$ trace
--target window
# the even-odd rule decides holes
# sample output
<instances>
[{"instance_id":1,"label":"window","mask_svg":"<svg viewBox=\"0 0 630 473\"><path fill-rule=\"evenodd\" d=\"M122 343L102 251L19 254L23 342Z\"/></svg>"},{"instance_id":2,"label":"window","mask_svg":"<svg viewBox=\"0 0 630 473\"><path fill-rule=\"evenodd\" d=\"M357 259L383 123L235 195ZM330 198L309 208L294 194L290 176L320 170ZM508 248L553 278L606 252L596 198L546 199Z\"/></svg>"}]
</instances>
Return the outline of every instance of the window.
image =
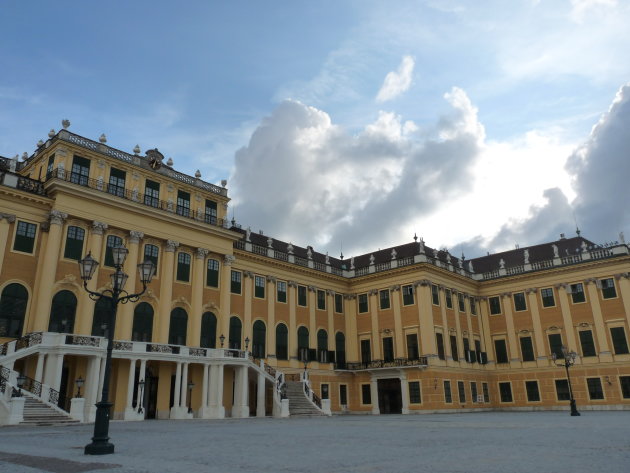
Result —
<instances>
[{"instance_id":1,"label":"window","mask_svg":"<svg viewBox=\"0 0 630 473\"><path fill-rule=\"evenodd\" d=\"M540 395L539 391L538 382L534 380L532 381L525 381L526 394L528 402L540 402Z\"/></svg>"},{"instance_id":2,"label":"window","mask_svg":"<svg viewBox=\"0 0 630 473\"><path fill-rule=\"evenodd\" d=\"M297 336L298 334L298 357L301 362L310 360L308 356L309 344L309 332L307 328L303 326L298 328Z\"/></svg>"},{"instance_id":3,"label":"window","mask_svg":"<svg viewBox=\"0 0 630 473\"><path fill-rule=\"evenodd\" d=\"M66 333L73 333L77 302L76 296L71 291L64 290L55 294L52 301L48 330L49 332Z\"/></svg>"},{"instance_id":4,"label":"window","mask_svg":"<svg viewBox=\"0 0 630 473\"><path fill-rule=\"evenodd\" d=\"M571 284L570 287L572 299L573 304L574 303L582 303L586 301L583 285L582 283L578 283L574 284Z\"/></svg>"},{"instance_id":5,"label":"window","mask_svg":"<svg viewBox=\"0 0 630 473\"><path fill-rule=\"evenodd\" d=\"M230 317L229 325L228 348L232 349L241 350L242 328L242 323L240 319L235 316Z\"/></svg>"},{"instance_id":6,"label":"window","mask_svg":"<svg viewBox=\"0 0 630 473\"><path fill-rule=\"evenodd\" d=\"M463 294L462 293L458 293L457 297L458 299L458 308L461 313L465 312L465 299Z\"/></svg>"},{"instance_id":7,"label":"window","mask_svg":"<svg viewBox=\"0 0 630 473\"><path fill-rule=\"evenodd\" d=\"M14 243L13 250L22 252L27 253L32 253L34 248L37 225L22 221L18 221L17 225L15 238Z\"/></svg>"},{"instance_id":8,"label":"window","mask_svg":"<svg viewBox=\"0 0 630 473\"><path fill-rule=\"evenodd\" d=\"M123 242L122 238L114 235L108 235L106 241L106 245L104 263L105 266L114 267L114 262L112 250L115 247L122 246Z\"/></svg>"},{"instance_id":9,"label":"window","mask_svg":"<svg viewBox=\"0 0 630 473\"><path fill-rule=\"evenodd\" d=\"M329 399L329 385L330 384L325 383L321 384L321 399Z\"/></svg>"},{"instance_id":10,"label":"window","mask_svg":"<svg viewBox=\"0 0 630 473\"><path fill-rule=\"evenodd\" d=\"M453 308L452 297L452 292L450 289L446 289L445 292L446 306L448 309L452 309Z\"/></svg>"},{"instance_id":11,"label":"window","mask_svg":"<svg viewBox=\"0 0 630 473\"><path fill-rule=\"evenodd\" d=\"M96 301L94 308L91 335L94 336L101 336L106 337L111 313L111 303L107 299L101 298Z\"/></svg>"},{"instance_id":12,"label":"window","mask_svg":"<svg viewBox=\"0 0 630 473\"><path fill-rule=\"evenodd\" d=\"M154 312L152 306L145 302L141 302L135 307L134 312L132 331L132 341L147 342L152 342L152 337L153 320Z\"/></svg>"},{"instance_id":13,"label":"window","mask_svg":"<svg viewBox=\"0 0 630 473\"><path fill-rule=\"evenodd\" d=\"M46 178L48 178L52 173L54 169L54 164L55 156L54 154L50 156L49 155L46 172Z\"/></svg>"},{"instance_id":14,"label":"window","mask_svg":"<svg viewBox=\"0 0 630 473\"><path fill-rule=\"evenodd\" d=\"M484 382L483 384L482 382L482 389L484 401L484 403L489 403L490 401L488 384Z\"/></svg>"},{"instance_id":15,"label":"window","mask_svg":"<svg viewBox=\"0 0 630 473\"><path fill-rule=\"evenodd\" d=\"M277 301L282 303L286 303L287 301L287 283L284 281L277 281L276 283L277 297Z\"/></svg>"},{"instance_id":16,"label":"window","mask_svg":"<svg viewBox=\"0 0 630 473\"><path fill-rule=\"evenodd\" d=\"M570 400L569 386L567 379L556 379L555 382L557 396L557 400L560 401L566 400Z\"/></svg>"},{"instance_id":17,"label":"window","mask_svg":"<svg viewBox=\"0 0 630 473\"><path fill-rule=\"evenodd\" d=\"M241 272L232 270L231 273L231 293L236 294L241 294L241 278L242 276Z\"/></svg>"},{"instance_id":18,"label":"window","mask_svg":"<svg viewBox=\"0 0 630 473\"><path fill-rule=\"evenodd\" d=\"M619 378L622 395L623 399L630 399L630 376L620 376Z\"/></svg>"},{"instance_id":19,"label":"window","mask_svg":"<svg viewBox=\"0 0 630 473\"><path fill-rule=\"evenodd\" d=\"M616 354L626 354L629 352L625 332L623 327L614 327L610 329L615 355Z\"/></svg>"},{"instance_id":20,"label":"window","mask_svg":"<svg viewBox=\"0 0 630 473\"><path fill-rule=\"evenodd\" d=\"M218 287L219 277L219 262L214 259L208 259L207 263L206 282L207 286L212 287Z\"/></svg>"},{"instance_id":21,"label":"window","mask_svg":"<svg viewBox=\"0 0 630 473\"><path fill-rule=\"evenodd\" d=\"M281 323L276 326L276 358L283 360L288 360L288 330L286 324Z\"/></svg>"},{"instance_id":22,"label":"window","mask_svg":"<svg viewBox=\"0 0 630 473\"><path fill-rule=\"evenodd\" d=\"M297 304L300 306L306 307L307 305L307 290L306 286L298 286L297 290L298 298Z\"/></svg>"},{"instance_id":23,"label":"window","mask_svg":"<svg viewBox=\"0 0 630 473\"><path fill-rule=\"evenodd\" d=\"M412 360L416 360L419 358L418 341L417 334L413 333L413 334L406 334L407 349L407 353L408 359Z\"/></svg>"},{"instance_id":24,"label":"window","mask_svg":"<svg viewBox=\"0 0 630 473\"><path fill-rule=\"evenodd\" d=\"M444 380L443 384L444 386L444 393L445 403L452 403L452 401L451 384L449 380Z\"/></svg>"},{"instance_id":25,"label":"window","mask_svg":"<svg viewBox=\"0 0 630 473\"><path fill-rule=\"evenodd\" d=\"M439 306L440 303L439 298L439 289L437 285L431 285L432 304L435 305Z\"/></svg>"},{"instance_id":26,"label":"window","mask_svg":"<svg viewBox=\"0 0 630 473\"><path fill-rule=\"evenodd\" d=\"M337 366L341 368L345 367L346 360L345 353L345 335L341 332L337 332L335 336L335 354Z\"/></svg>"},{"instance_id":27,"label":"window","mask_svg":"<svg viewBox=\"0 0 630 473\"><path fill-rule=\"evenodd\" d=\"M361 386L362 400L362 404L367 405L371 404L372 403L371 398L371 388L370 384L362 384Z\"/></svg>"},{"instance_id":28,"label":"window","mask_svg":"<svg viewBox=\"0 0 630 473\"><path fill-rule=\"evenodd\" d=\"M521 337L520 342L522 357L523 362L531 361L535 361L535 357L533 347L532 338L528 336L526 337Z\"/></svg>"},{"instance_id":29,"label":"window","mask_svg":"<svg viewBox=\"0 0 630 473\"><path fill-rule=\"evenodd\" d=\"M254 296L257 298L264 298L265 296L265 292L266 282L264 277L262 276L255 275L254 278Z\"/></svg>"},{"instance_id":30,"label":"window","mask_svg":"<svg viewBox=\"0 0 630 473\"><path fill-rule=\"evenodd\" d=\"M324 363L328 363L328 340L327 331L321 328L317 333L317 361Z\"/></svg>"},{"instance_id":31,"label":"window","mask_svg":"<svg viewBox=\"0 0 630 473\"><path fill-rule=\"evenodd\" d=\"M258 319L253 325L252 350L252 354L254 358L264 358L266 355L266 326L264 322Z\"/></svg>"},{"instance_id":32,"label":"window","mask_svg":"<svg viewBox=\"0 0 630 473\"><path fill-rule=\"evenodd\" d=\"M383 340L383 357L385 362L389 362L393 361L394 357L394 353L393 338L391 337L384 337Z\"/></svg>"},{"instance_id":33,"label":"window","mask_svg":"<svg viewBox=\"0 0 630 473\"><path fill-rule=\"evenodd\" d=\"M476 356L476 360L481 363L482 363L482 356L481 345L480 340L475 340L474 342L475 346Z\"/></svg>"},{"instance_id":34,"label":"window","mask_svg":"<svg viewBox=\"0 0 630 473\"><path fill-rule=\"evenodd\" d=\"M596 351L594 343L593 335L591 330L583 330L578 332L579 334L580 343L582 348L582 357L596 356Z\"/></svg>"},{"instance_id":35,"label":"window","mask_svg":"<svg viewBox=\"0 0 630 473\"><path fill-rule=\"evenodd\" d=\"M85 236L85 230L79 227L75 226L70 226L68 227L64 254L64 258L76 260L78 261L82 258L83 248L83 244Z\"/></svg>"},{"instance_id":36,"label":"window","mask_svg":"<svg viewBox=\"0 0 630 473\"><path fill-rule=\"evenodd\" d=\"M109 181L108 188L109 193L120 197L124 197L126 172L115 168L111 168Z\"/></svg>"},{"instance_id":37,"label":"window","mask_svg":"<svg viewBox=\"0 0 630 473\"><path fill-rule=\"evenodd\" d=\"M389 290L385 289L387 290L383 290L379 291L379 295L380 307L381 310L388 309L390 308L390 297Z\"/></svg>"},{"instance_id":38,"label":"window","mask_svg":"<svg viewBox=\"0 0 630 473\"><path fill-rule=\"evenodd\" d=\"M155 245L150 244L146 244L144 247L144 260L153 262L157 269L158 262L159 256L159 248Z\"/></svg>"},{"instance_id":39,"label":"window","mask_svg":"<svg viewBox=\"0 0 630 473\"><path fill-rule=\"evenodd\" d=\"M511 383L509 382L500 382L499 385L500 401L506 403L512 402L513 400L512 396Z\"/></svg>"},{"instance_id":40,"label":"window","mask_svg":"<svg viewBox=\"0 0 630 473\"><path fill-rule=\"evenodd\" d=\"M475 382L470 382L471 394L472 402L474 403L478 402L477 396L478 398L477 383Z\"/></svg>"},{"instance_id":41,"label":"window","mask_svg":"<svg viewBox=\"0 0 630 473\"><path fill-rule=\"evenodd\" d=\"M445 359L444 347L443 336L441 333L436 333L436 342L438 354L438 358L441 360Z\"/></svg>"},{"instance_id":42,"label":"window","mask_svg":"<svg viewBox=\"0 0 630 473\"><path fill-rule=\"evenodd\" d=\"M187 327L188 318L185 310L181 308L176 308L171 311L169 331L169 339L168 343L174 345L186 345Z\"/></svg>"},{"instance_id":43,"label":"window","mask_svg":"<svg viewBox=\"0 0 630 473\"><path fill-rule=\"evenodd\" d=\"M476 361L476 359L474 351L471 352L470 347L469 339L466 337L463 338L464 357L468 363L472 363Z\"/></svg>"},{"instance_id":44,"label":"window","mask_svg":"<svg viewBox=\"0 0 630 473\"><path fill-rule=\"evenodd\" d=\"M369 339L363 339L360 341L361 349L361 361L366 364L371 362L371 344Z\"/></svg>"},{"instance_id":45,"label":"window","mask_svg":"<svg viewBox=\"0 0 630 473\"><path fill-rule=\"evenodd\" d=\"M145 185L144 204L149 206L156 207L156 208L160 206L159 195L160 188L160 184L156 182L150 180L146 180Z\"/></svg>"},{"instance_id":46,"label":"window","mask_svg":"<svg viewBox=\"0 0 630 473\"><path fill-rule=\"evenodd\" d=\"M496 315L501 314L501 304L499 296L489 297L490 316L491 315Z\"/></svg>"},{"instance_id":47,"label":"window","mask_svg":"<svg viewBox=\"0 0 630 473\"><path fill-rule=\"evenodd\" d=\"M508 356L506 346L506 341L503 339L498 339L494 341L496 358L496 363L508 363Z\"/></svg>"},{"instance_id":48,"label":"window","mask_svg":"<svg viewBox=\"0 0 630 473\"><path fill-rule=\"evenodd\" d=\"M205 312L202 316L201 328L200 341L200 347L205 348L216 348L216 338L217 319L214 313L210 312Z\"/></svg>"},{"instance_id":49,"label":"window","mask_svg":"<svg viewBox=\"0 0 630 473\"><path fill-rule=\"evenodd\" d=\"M403 303L403 305L413 305L414 303L414 297L413 286L411 285L407 285L402 287Z\"/></svg>"},{"instance_id":50,"label":"window","mask_svg":"<svg viewBox=\"0 0 630 473\"><path fill-rule=\"evenodd\" d=\"M343 406L347 406L347 385L343 384L339 384L339 393L340 405Z\"/></svg>"},{"instance_id":51,"label":"window","mask_svg":"<svg viewBox=\"0 0 630 473\"><path fill-rule=\"evenodd\" d=\"M604 395L602 387L601 378L587 378L587 384L589 395L590 400L604 400Z\"/></svg>"},{"instance_id":52,"label":"window","mask_svg":"<svg viewBox=\"0 0 630 473\"><path fill-rule=\"evenodd\" d=\"M4 288L0 297L0 337L21 338L25 316L28 300L28 293L25 287L17 283L11 283Z\"/></svg>"},{"instance_id":53,"label":"window","mask_svg":"<svg viewBox=\"0 0 630 473\"><path fill-rule=\"evenodd\" d=\"M472 296L469 300L471 315L476 316L477 314L477 310L476 301Z\"/></svg>"},{"instance_id":54,"label":"window","mask_svg":"<svg viewBox=\"0 0 630 473\"><path fill-rule=\"evenodd\" d=\"M205 202L205 209L204 216L205 222L215 225L217 224L217 203L214 201L206 199Z\"/></svg>"},{"instance_id":55,"label":"window","mask_svg":"<svg viewBox=\"0 0 630 473\"><path fill-rule=\"evenodd\" d=\"M180 252L178 253L177 272L176 277L178 281L189 282L190 278L191 257L188 253Z\"/></svg>"},{"instance_id":56,"label":"window","mask_svg":"<svg viewBox=\"0 0 630 473\"><path fill-rule=\"evenodd\" d=\"M177 200L176 213L183 216L190 217L190 194L184 191L178 190L177 196Z\"/></svg>"},{"instance_id":57,"label":"window","mask_svg":"<svg viewBox=\"0 0 630 473\"><path fill-rule=\"evenodd\" d=\"M419 404L421 403L421 399L420 382L418 381L410 381L409 383L408 381L409 393L409 402L412 404Z\"/></svg>"},{"instance_id":58,"label":"window","mask_svg":"<svg viewBox=\"0 0 630 473\"><path fill-rule=\"evenodd\" d=\"M368 302L368 296L365 292L364 294L359 294L358 297L358 312L361 313L367 313L369 309Z\"/></svg>"},{"instance_id":59,"label":"window","mask_svg":"<svg viewBox=\"0 0 630 473\"><path fill-rule=\"evenodd\" d=\"M458 351L457 337L455 335L451 335L450 338L451 352L452 358L455 362L459 360Z\"/></svg>"},{"instance_id":60,"label":"window","mask_svg":"<svg viewBox=\"0 0 630 473\"><path fill-rule=\"evenodd\" d=\"M601 288L602 292L602 298L605 299L616 298L617 296L614 281L611 277L607 279L604 279L600 281Z\"/></svg>"},{"instance_id":61,"label":"window","mask_svg":"<svg viewBox=\"0 0 630 473\"><path fill-rule=\"evenodd\" d=\"M78 184L83 186L87 186L89 178L90 160L78 156L74 156L72 166L70 180L73 183Z\"/></svg>"},{"instance_id":62,"label":"window","mask_svg":"<svg viewBox=\"0 0 630 473\"><path fill-rule=\"evenodd\" d=\"M555 306L554 294L552 288L543 288L542 290L541 288L541 293L542 303L543 307L551 307Z\"/></svg>"},{"instance_id":63,"label":"window","mask_svg":"<svg viewBox=\"0 0 630 473\"><path fill-rule=\"evenodd\" d=\"M334 298L335 302L335 312L338 313L343 313L343 295L341 294L335 294Z\"/></svg>"},{"instance_id":64,"label":"window","mask_svg":"<svg viewBox=\"0 0 630 473\"><path fill-rule=\"evenodd\" d=\"M458 390L459 402L463 404L466 403L465 385L463 381L458 381Z\"/></svg>"},{"instance_id":65,"label":"window","mask_svg":"<svg viewBox=\"0 0 630 473\"><path fill-rule=\"evenodd\" d=\"M550 353L555 354L557 359L563 359L564 357L562 350L562 339L560 334L549 334L548 337L550 348Z\"/></svg>"},{"instance_id":66,"label":"window","mask_svg":"<svg viewBox=\"0 0 630 473\"><path fill-rule=\"evenodd\" d=\"M317 290L317 309L322 310L326 310L326 295L325 291L321 290Z\"/></svg>"},{"instance_id":67,"label":"window","mask_svg":"<svg viewBox=\"0 0 630 473\"><path fill-rule=\"evenodd\" d=\"M522 292L520 292L513 295L515 311L523 311L527 310L525 294Z\"/></svg>"}]
</instances>

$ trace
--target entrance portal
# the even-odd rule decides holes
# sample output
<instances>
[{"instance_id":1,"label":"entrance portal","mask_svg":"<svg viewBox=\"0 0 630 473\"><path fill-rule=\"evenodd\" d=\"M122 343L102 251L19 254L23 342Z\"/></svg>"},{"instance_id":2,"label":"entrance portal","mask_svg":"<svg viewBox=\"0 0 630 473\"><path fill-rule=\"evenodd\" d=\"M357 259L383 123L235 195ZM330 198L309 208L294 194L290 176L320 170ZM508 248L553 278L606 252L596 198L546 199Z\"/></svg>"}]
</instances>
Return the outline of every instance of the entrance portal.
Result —
<instances>
[{"instance_id":1,"label":"entrance portal","mask_svg":"<svg viewBox=\"0 0 630 473\"><path fill-rule=\"evenodd\" d=\"M399 378L392 378L388 379L377 379L378 393L378 402L381 415L382 414L402 414L402 404L401 383Z\"/></svg>"}]
</instances>

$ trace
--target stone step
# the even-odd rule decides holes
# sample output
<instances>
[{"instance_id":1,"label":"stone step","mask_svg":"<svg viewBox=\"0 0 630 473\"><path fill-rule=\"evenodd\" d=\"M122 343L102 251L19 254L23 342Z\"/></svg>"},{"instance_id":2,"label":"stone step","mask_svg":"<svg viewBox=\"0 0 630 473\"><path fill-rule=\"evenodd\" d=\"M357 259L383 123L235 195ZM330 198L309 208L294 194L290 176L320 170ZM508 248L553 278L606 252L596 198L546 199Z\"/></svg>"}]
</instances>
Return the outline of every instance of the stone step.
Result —
<instances>
[{"instance_id":1,"label":"stone step","mask_svg":"<svg viewBox=\"0 0 630 473\"><path fill-rule=\"evenodd\" d=\"M34 425L38 426L51 425L66 425L80 423L78 421L61 412L60 412L38 400L29 396L26 396L25 400L22 425Z\"/></svg>"}]
</instances>

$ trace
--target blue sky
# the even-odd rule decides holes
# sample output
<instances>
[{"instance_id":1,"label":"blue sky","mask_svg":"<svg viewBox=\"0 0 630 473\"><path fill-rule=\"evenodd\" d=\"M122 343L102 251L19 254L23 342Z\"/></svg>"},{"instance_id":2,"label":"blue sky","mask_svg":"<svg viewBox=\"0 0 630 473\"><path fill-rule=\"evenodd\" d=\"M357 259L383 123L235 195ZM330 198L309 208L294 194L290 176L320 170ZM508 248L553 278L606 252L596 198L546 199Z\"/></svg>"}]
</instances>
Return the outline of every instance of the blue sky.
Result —
<instances>
[{"instance_id":1,"label":"blue sky","mask_svg":"<svg viewBox=\"0 0 630 473\"><path fill-rule=\"evenodd\" d=\"M65 117L72 121L71 131L94 139L104 132L110 145L129 151L138 143L143 150L156 147L174 159L176 168L192 174L197 169L212 183L228 177L235 216L243 225L333 254L342 245L354 253L405 242L416 232L434 246L499 249L554 235L527 232L526 223L538 210L550 204L546 189L558 188L586 226L590 216L580 214L574 174L564 166L575 150L592 138L592 128L608 111L618 90L630 80L629 37L630 3L623 0L581 0L447 1L358 1L194 2L141 1L127 2L0 2L0 155L9 156L28 151ZM629 223L624 217L606 229L611 239ZM496 239L508 227L522 231L509 233L513 241Z\"/></svg>"}]
</instances>

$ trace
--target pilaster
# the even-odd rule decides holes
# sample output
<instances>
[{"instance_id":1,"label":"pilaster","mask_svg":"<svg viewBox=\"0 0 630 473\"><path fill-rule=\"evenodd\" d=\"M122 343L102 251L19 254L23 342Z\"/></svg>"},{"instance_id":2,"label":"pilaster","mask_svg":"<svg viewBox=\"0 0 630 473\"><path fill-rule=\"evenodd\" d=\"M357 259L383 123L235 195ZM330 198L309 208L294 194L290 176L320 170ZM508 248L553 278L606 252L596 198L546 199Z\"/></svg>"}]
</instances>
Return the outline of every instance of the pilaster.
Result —
<instances>
[{"instance_id":1,"label":"pilaster","mask_svg":"<svg viewBox=\"0 0 630 473\"><path fill-rule=\"evenodd\" d=\"M168 343L169 336L170 316L171 309L174 268L175 251L179 246L179 242L172 240L167 240L163 260L161 267L160 279L161 281L160 291L159 318L158 322L159 330L159 343Z\"/></svg>"},{"instance_id":2,"label":"pilaster","mask_svg":"<svg viewBox=\"0 0 630 473\"><path fill-rule=\"evenodd\" d=\"M190 319L192 323L190 325L191 329L188 337L189 345L196 346L200 343L200 336L203 300L204 272L206 265L206 260L209 250L202 248L197 248L194 259L193 266L192 288L191 301L191 310Z\"/></svg>"}]
</instances>

